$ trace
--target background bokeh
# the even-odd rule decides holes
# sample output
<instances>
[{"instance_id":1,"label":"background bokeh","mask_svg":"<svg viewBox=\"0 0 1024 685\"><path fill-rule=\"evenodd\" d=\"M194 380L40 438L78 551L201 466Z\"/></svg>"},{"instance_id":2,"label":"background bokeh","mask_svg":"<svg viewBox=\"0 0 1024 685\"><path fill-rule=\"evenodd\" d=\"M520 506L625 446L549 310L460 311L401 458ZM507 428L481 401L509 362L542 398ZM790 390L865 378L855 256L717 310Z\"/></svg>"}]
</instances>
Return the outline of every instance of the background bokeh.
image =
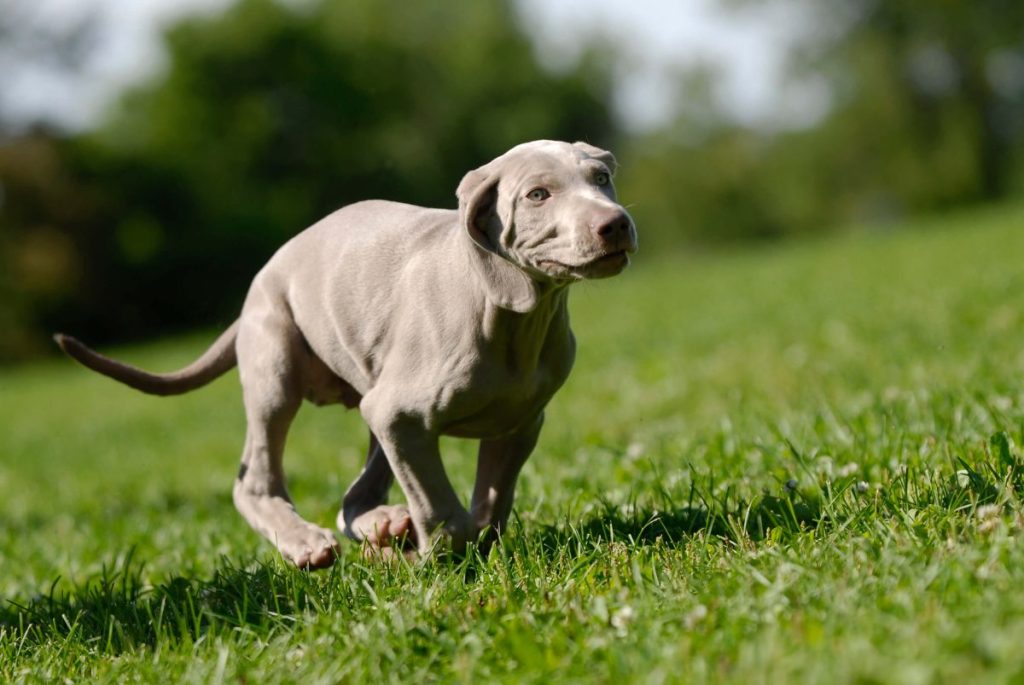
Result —
<instances>
[{"instance_id":1,"label":"background bokeh","mask_svg":"<svg viewBox=\"0 0 1024 685\"><path fill-rule=\"evenodd\" d=\"M753 115L723 90L727 67L718 53L671 65L656 82L662 110L657 117L632 117L623 102L639 80L643 38L630 22L605 22L575 36L571 50L559 50L559 24L537 22L540 2L429 3L243 0L220 2L174 22L162 35L164 66L130 84L94 117L27 116L18 104L26 89L25 64L88 80L84 67L106 39L97 15L79 11L73 20L56 23L35 2L0 0L0 360L7 363L48 353L50 332L67 329L94 343L125 341L231 321L252 276L283 241L328 212L349 202L374 197L452 208L460 175L527 139L585 140L614 150L621 163L618 190L640 226L644 253L715 249L849 230L883 230L909 214L945 211L955 206L998 202L1024 194L1024 3L1014 0L968 2L797 0L705 0L738 24L785 21L783 59L764 111ZM550 3L558 21L578 27L586 4ZM664 13L668 36L679 17L656 2L637 2L634 12ZM692 39L680 22L678 41Z\"/></svg>"}]
</instances>

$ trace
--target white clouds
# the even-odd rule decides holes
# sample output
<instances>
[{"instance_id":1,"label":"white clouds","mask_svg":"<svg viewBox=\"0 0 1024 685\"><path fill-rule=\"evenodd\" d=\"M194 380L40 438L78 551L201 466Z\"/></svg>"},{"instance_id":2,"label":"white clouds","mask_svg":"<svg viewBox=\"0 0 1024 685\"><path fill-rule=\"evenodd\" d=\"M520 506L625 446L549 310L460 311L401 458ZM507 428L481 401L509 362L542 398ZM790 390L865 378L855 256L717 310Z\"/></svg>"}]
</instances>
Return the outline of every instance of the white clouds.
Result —
<instances>
[{"instance_id":1,"label":"white clouds","mask_svg":"<svg viewBox=\"0 0 1024 685\"><path fill-rule=\"evenodd\" d=\"M680 68L709 61L723 66L722 80L714 88L715 97L740 121L751 122L766 119L777 105L785 50L791 40L796 22L780 5L749 5L741 11L730 11L714 0L636 0L626 3L609 0L518 0L519 14L525 28L534 38L543 59L556 66L574 60L585 41L599 37L624 58L619 63L614 101L624 121L636 129L661 123L670 115L680 96L676 76ZM99 12L101 32L98 50L78 74L66 74L40 64L23 66L7 77L3 96L9 112L28 121L41 115L75 129L91 124L120 89L159 70L163 56L158 39L163 26L179 17L199 11L216 12L229 4L231 0L40 0L33 5L47 20L59 25L91 11Z\"/></svg>"},{"instance_id":2,"label":"white clouds","mask_svg":"<svg viewBox=\"0 0 1024 685\"><path fill-rule=\"evenodd\" d=\"M97 47L87 62L80 65L77 73L69 73L44 63L21 65L9 75L4 86L4 102L10 115L18 119L31 120L41 117L65 127L78 128L91 124L116 94L126 85L139 80L159 69L164 55L160 46L160 35L163 28L176 18L198 12L214 12L229 4L229 0L38 0L23 0L23 4L32 4L32 16L52 26L69 26L92 12L98 19Z\"/></svg>"},{"instance_id":3,"label":"white clouds","mask_svg":"<svg viewBox=\"0 0 1024 685\"><path fill-rule=\"evenodd\" d=\"M777 104L786 52L803 24L790 3L767 3L730 10L714 0L636 0L629 2L574 0L519 0L522 22L537 39L541 56L555 66L576 58L583 43L590 39L604 40L625 59L618 72L616 102L626 122L638 128L662 123L672 112L680 96L677 75L681 69L708 63L721 67L722 77L713 92L726 111L741 121L750 123L770 117Z\"/></svg>"}]
</instances>

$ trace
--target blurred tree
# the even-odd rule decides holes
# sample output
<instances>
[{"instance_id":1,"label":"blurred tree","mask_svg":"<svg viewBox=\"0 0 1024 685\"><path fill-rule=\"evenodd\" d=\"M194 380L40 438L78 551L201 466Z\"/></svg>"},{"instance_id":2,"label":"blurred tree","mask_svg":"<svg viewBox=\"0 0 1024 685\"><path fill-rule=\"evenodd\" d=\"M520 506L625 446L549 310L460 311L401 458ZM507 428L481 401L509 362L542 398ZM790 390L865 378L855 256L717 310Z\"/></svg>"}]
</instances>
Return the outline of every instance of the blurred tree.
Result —
<instances>
[{"instance_id":1,"label":"blurred tree","mask_svg":"<svg viewBox=\"0 0 1024 685\"><path fill-rule=\"evenodd\" d=\"M606 103L610 90L609 40L567 71L551 74L539 66L507 3L427 3L241 0L221 17L187 20L167 33L168 65L164 73L126 95L95 132L65 139L38 129L0 145L0 358L24 353L55 327L66 327L101 343L233 318L250 278L284 240L338 206L375 196L435 206L455 206L453 190L462 174L522 140L544 137L586 140L615 149L624 170L618 185L642 229L645 250L684 242L707 244L815 233L848 222L875 222L964 203L996 200L1024 189L1024 4L1016 0L942 1L912 0L773 0L802 7L809 29L791 61L791 79L822 81L831 99L821 118L789 127L746 128L733 123L714 99L717 70L704 65L684 72L677 121L661 130L618 141ZM751 0L722 0L741 11ZM11 31L0 13L0 38Z\"/></svg>"},{"instance_id":2,"label":"blurred tree","mask_svg":"<svg viewBox=\"0 0 1024 685\"><path fill-rule=\"evenodd\" d=\"M41 125L28 126L14 110L12 91L27 84L25 80L48 72L75 73L86 63L97 39L97 15L91 11L80 12L57 25L48 21L38 5L14 0L0 0L0 73L4 82L0 92L0 360L24 357L39 348L40 336L32 325L38 310L68 298L73 293L78 276L76 252L66 231L84 209L85 197L77 190L63 159L65 147L58 134Z\"/></svg>"},{"instance_id":3,"label":"blurred tree","mask_svg":"<svg viewBox=\"0 0 1024 685\"><path fill-rule=\"evenodd\" d=\"M95 44L99 38L98 29L99 18L96 12L88 9L62 13L60 22L54 22L38 4L19 0L0 0L0 74L4 75L4 88L0 88L0 137L9 136L16 127L11 115L13 90L24 84L20 82L47 73L74 74L80 72L94 51Z\"/></svg>"},{"instance_id":4,"label":"blurred tree","mask_svg":"<svg viewBox=\"0 0 1024 685\"><path fill-rule=\"evenodd\" d=\"M715 242L779 237L826 230L845 223L881 223L908 213L935 210L966 203L998 200L1024 191L1024 4L1016 0L965 2L922 0L865 0L853 4L839 0L777 0L801 6L807 26L803 41L791 56L790 77L796 84L811 79L825 84L831 100L824 117L804 127L750 130L729 123L704 87L686 89L688 101L675 125L629 144L626 159L632 172L624 178L623 195L636 203L635 215L645 227L645 242ZM747 0L722 0L739 11L752 4ZM698 71L689 77L706 80L709 73Z\"/></svg>"},{"instance_id":5,"label":"blurred tree","mask_svg":"<svg viewBox=\"0 0 1024 685\"><path fill-rule=\"evenodd\" d=\"M1024 4L1016 0L979 0L972 2L913 0L868 0L852 5L841 0L816 1L796 0L805 3L813 23L839 19L843 28L836 33L813 34L793 61L797 71L810 69L829 78L835 102L832 118L837 133L867 141L873 135L894 135L900 139L879 141L888 148L896 171L930 178L925 183L934 189L899 185L909 198L930 204L939 200L996 199L1008 193L1024 135ZM922 175L900 163L899 155L911 155L932 173ZM898 182L898 172L883 180Z\"/></svg>"},{"instance_id":6,"label":"blurred tree","mask_svg":"<svg viewBox=\"0 0 1024 685\"><path fill-rule=\"evenodd\" d=\"M96 341L137 336L232 319L239 308L248 282L273 251L294 234L339 206L370 197L454 208L454 190L462 174L520 142L536 138L583 139L606 146L615 132L605 100L608 93L607 69L587 56L574 68L556 75L541 68L506 3L310 2L287 6L271 0L242 0L220 17L185 20L167 33L167 72L127 94L100 128L63 146L59 158L89 201L87 215L43 222L74 247L74 287L24 305L37 331L65 327Z\"/></svg>"},{"instance_id":7,"label":"blurred tree","mask_svg":"<svg viewBox=\"0 0 1024 685\"><path fill-rule=\"evenodd\" d=\"M94 211L89 192L77 183L65 162L67 145L52 133L42 129L34 129L19 136L0 141L0 360L24 357L37 351L45 335L34 327L39 313L76 299L81 273L81 265L72 237Z\"/></svg>"}]
</instances>

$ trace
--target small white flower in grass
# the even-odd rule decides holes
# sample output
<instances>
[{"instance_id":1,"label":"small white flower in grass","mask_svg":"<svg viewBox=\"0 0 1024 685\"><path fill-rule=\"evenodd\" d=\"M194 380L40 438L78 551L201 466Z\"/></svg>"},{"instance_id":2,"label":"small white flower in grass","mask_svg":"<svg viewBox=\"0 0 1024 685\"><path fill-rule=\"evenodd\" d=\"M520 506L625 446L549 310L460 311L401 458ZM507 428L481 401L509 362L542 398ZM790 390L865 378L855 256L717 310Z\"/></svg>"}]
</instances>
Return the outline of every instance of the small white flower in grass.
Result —
<instances>
[{"instance_id":1,"label":"small white flower in grass","mask_svg":"<svg viewBox=\"0 0 1024 685\"><path fill-rule=\"evenodd\" d=\"M637 442L632 442L627 446L626 455L627 459L634 461L643 456L646 452L646 447L643 443Z\"/></svg>"},{"instance_id":2,"label":"small white flower in grass","mask_svg":"<svg viewBox=\"0 0 1024 685\"><path fill-rule=\"evenodd\" d=\"M703 604L699 604L684 617L684 625L687 630L693 630L696 626L699 623L705 619L708 613L708 609Z\"/></svg>"},{"instance_id":3,"label":"small white flower in grass","mask_svg":"<svg viewBox=\"0 0 1024 685\"><path fill-rule=\"evenodd\" d=\"M843 478L851 476L857 473L860 469L859 464L853 462L849 462L840 468L837 473L838 477Z\"/></svg>"},{"instance_id":4,"label":"small white flower in grass","mask_svg":"<svg viewBox=\"0 0 1024 685\"><path fill-rule=\"evenodd\" d=\"M965 488L969 487L971 481L969 471L962 469L956 472L956 477L957 483L961 488Z\"/></svg>"},{"instance_id":5,"label":"small white flower in grass","mask_svg":"<svg viewBox=\"0 0 1024 685\"><path fill-rule=\"evenodd\" d=\"M679 470L680 471L675 471L668 474L665 479L665 483L666 487L673 487L681 483L684 483L687 479L689 474L685 471Z\"/></svg>"},{"instance_id":6,"label":"small white flower in grass","mask_svg":"<svg viewBox=\"0 0 1024 685\"><path fill-rule=\"evenodd\" d=\"M856 485L856 492L861 493L867 492L869 488L869 484L865 481L858 481Z\"/></svg>"},{"instance_id":7,"label":"small white flower in grass","mask_svg":"<svg viewBox=\"0 0 1024 685\"><path fill-rule=\"evenodd\" d=\"M985 534L989 533L998 528L1001 522L998 518L993 519L989 519L979 522L978 529L979 533Z\"/></svg>"},{"instance_id":8,"label":"small white flower in grass","mask_svg":"<svg viewBox=\"0 0 1024 685\"><path fill-rule=\"evenodd\" d=\"M977 528L979 533L986 534L998 528L1002 522L1000 517L1001 511L1001 507L997 505L982 505L976 509L975 515L979 522Z\"/></svg>"},{"instance_id":9,"label":"small white flower in grass","mask_svg":"<svg viewBox=\"0 0 1024 685\"><path fill-rule=\"evenodd\" d=\"M625 605L617 610L610 618L610 623L620 634L624 634L629 626L634 620L636 615L634 610L630 605Z\"/></svg>"},{"instance_id":10,"label":"small white flower in grass","mask_svg":"<svg viewBox=\"0 0 1024 685\"><path fill-rule=\"evenodd\" d=\"M999 516L1001 509L999 505L988 504L988 505L979 506L976 510L975 514L978 519L985 520L995 518Z\"/></svg>"}]
</instances>

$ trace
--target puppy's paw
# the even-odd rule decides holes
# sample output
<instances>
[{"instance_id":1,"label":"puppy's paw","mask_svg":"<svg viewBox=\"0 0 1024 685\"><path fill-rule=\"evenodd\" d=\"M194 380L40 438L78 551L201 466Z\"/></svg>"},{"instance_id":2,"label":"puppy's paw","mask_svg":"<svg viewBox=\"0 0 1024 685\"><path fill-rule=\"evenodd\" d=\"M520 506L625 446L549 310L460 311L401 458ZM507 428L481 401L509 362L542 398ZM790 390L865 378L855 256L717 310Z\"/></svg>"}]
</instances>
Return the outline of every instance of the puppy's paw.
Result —
<instances>
[{"instance_id":1,"label":"puppy's paw","mask_svg":"<svg viewBox=\"0 0 1024 685\"><path fill-rule=\"evenodd\" d=\"M337 524L340 530L346 535L358 541L365 541L370 548L383 549L396 547L403 548L408 545L415 546L415 535L409 510L405 505L380 505L357 516L350 522L345 521L344 512L339 513Z\"/></svg>"},{"instance_id":2,"label":"puppy's paw","mask_svg":"<svg viewBox=\"0 0 1024 685\"><path fill-rule=\"evenodd\" d=\"M278 532L275 541L276 545L283 556L300 568L309 570L329 567L334 561L338 553L339 544L332 531L307 523L303 523Z\"/></svg>"},{"instance_id":3,"label":"puppy's paw","mask_svg":"<svg viewBox=\"0 0 1024 685\"><path fill-rule=\"evenodd\" d=\"M432 527L433 532L428 541L420 546L420 553L434 555L452 553L459 556L464 555L468 544L477 538L477 529L470 515L464 511L460 511L447 517Z\"/></svg>"}]
</instances>

